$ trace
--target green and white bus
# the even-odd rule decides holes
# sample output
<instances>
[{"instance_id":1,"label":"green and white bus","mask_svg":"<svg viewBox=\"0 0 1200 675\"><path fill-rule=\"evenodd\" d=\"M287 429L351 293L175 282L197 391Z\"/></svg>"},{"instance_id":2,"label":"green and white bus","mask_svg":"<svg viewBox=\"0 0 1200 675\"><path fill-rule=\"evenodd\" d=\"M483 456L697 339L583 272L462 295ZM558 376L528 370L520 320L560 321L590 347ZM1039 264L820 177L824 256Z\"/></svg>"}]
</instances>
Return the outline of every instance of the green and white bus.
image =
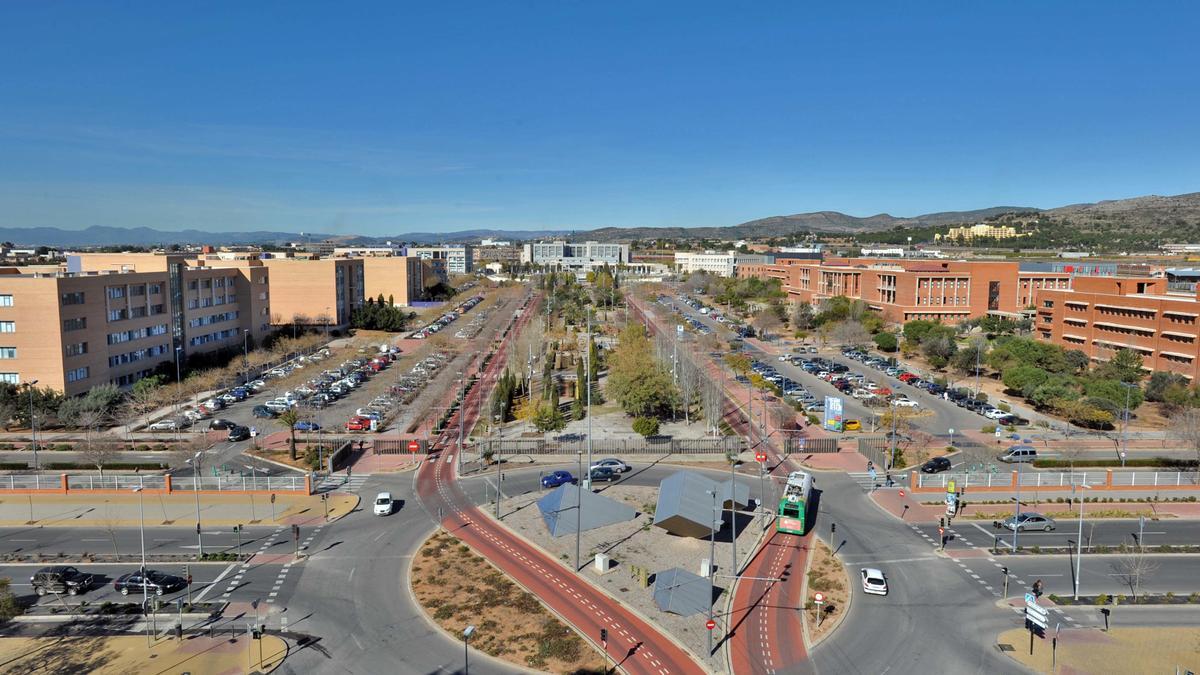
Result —
<instances>
[{"instance_id":1,"label":"green and white bus","mask_svg":"<svg viewBox=\"0 0 1200 675\"><path fill-rule=\"evenodd\" d=\"M789 474L778 508L776 524L777 531L790 534L803 535L807 532L807 509L811 496L814 480L811 474L801 471L794 471Z\"/></svg>"}]
</instances>

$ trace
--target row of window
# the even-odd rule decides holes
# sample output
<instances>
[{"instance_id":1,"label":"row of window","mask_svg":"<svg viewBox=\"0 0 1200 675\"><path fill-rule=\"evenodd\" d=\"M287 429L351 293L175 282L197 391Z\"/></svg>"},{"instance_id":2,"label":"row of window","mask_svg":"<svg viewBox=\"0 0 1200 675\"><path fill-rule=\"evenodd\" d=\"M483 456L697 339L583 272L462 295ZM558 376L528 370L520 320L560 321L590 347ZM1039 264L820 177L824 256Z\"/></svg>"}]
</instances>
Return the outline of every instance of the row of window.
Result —
<instances>
[{"instance_id":1,"label":"row of window","mask_svg":"<svg viewBox=\"0 0 1200 675\"><path fill-rule=\"evenodd\" d=\"M0 321L0 333L12 333L16 331L14 321Z\"/></svg>"},{"instance_id":2,"label":"row of window","mask_svg":"<svg viewBox=\"0 0 1200 675\"><path fill-rule=\"evenodd\" d=\"M229 329L203 335L194 336L189 339L189 345L194 346L202 345L211 342L229 339L237 335L238 331L235 329Z\"/></svg>"},{"instance_id":3,"label":"row of window","mask_svg":"<svg viewBox=\"0 0 1200 675\"><path fill-rule=\"evenodd\" d=\"M193 309L204 308L223 305L229 303L231 304L236 302L236 295L231 294L229 295L220 295L213 297L192 298L188 300L188 309Z\"/></svg>"},{"instance_id":4,"label":"row of window","mask_svg":"<svg viewBox=\"0 0 1200 675\"><path fill-rule=\"evenodd\" d=\"M0 372L0 382L11 384L19 384L20 382L19 374L10 372Z\"/></svg>"},{"instance_id":5,"label":"row of window","mask_svg":"<svg viewBox=\"0 0 1200 675\"><path fill-rule=\"evenodd\" d=\"M90 376L90 368L85 366L67 371L67 377L66 377L68 384L86 379Z\"/></svg>"},{"instance_id":6,"label":"row of window","mask_svg":"<svg viewBox=\"0 0 1200 675\"><path fill-rule=\"evenodd\" d=\"M145 359L152 358L164 355L168 349L166 345L157 345L157 346L136 350L126 353L110 356L108 360L109 367L113 367L139 361Z\"/></svg>"},{"instance_id":7,"label":"row of window","mask_svg":"<svg viewBox=\"0 0 1200 675\"><path fill-rule=\"evenodd\" d=\"M232 287L236 284L236 276L220 277L190 280L188 284L188 289L193 290Z\"/></svg>"},{"instance_id":8,"label":"row of window","mask_svg":"<svg viewBox=\"0 0 1200 675\"><path fill-rule=\"evenodd\" d=\"M0 307L9 307L13 306L13 296L10 294L0 294Z\"/></svg>"},{"instance_id":9,"label":"row of window","mask_svg":"<svg viewBox=\"0 0 1200 675\"><path fill-rule=\"evenodd\" d=\"M15 347L0 347L0 359L13 359L17 358L17 351Z\"/></svg>"},{"instance_id":10,"label":"row of window","mask_svg":"<svg viewBox=\"0 0 1200 675\"><path fill-rule=\"evenodd\" d=\"M166 334L168 330L168 324L157 324L159 325L145 327L108 334L107 341L109 345L120 344L128 341Z\"/></svg>"},{"instance_id":11,"label":"row of window","mask_svg":"<svg viewBox=\"0 0 1200 675\"><path fill-rule=\"evenodd\" d=\"M193 328L237 319L239 316L239 312L235 310L222 313L199 317L189 320L188 325Z\"/></svg>"},{"instance_id":12,"label":"row of window","mask_svg":"<svg viewBox=\"0 0 1200 675\"><path fill-rule=\"evenodd\" d=\"M85 304L85 293L81 291L77 292L73 292L63 293L61 296L61 302L63 306Z\"/></svg>"},{"instance_id":13,"label":"row of window","mask_svg":"<svg viewBox=\"0 0 1200 675\"><path fill-rule=\"evenodd\" d=\"M68 332L86 329L87 325L87 321L86 317L82 317L78 318L66 319L63 322L63 328L64 332Z\"/></svg>"},{"instance_id":14,"label":"row of window","mask_svg":"<svg viewBox=\"0 0 1200 675\"><path fill-rule=\"evenodd\" d=\"M65 355L68 357L80 356L88 353L88 343L86 342L67 344L65 348Z\"/></svg>"},{"instance_id":15,"label":"row of window","mask_svg":"<svg viewBox=\"0 0 1200 675\"><path fill-rule=\"evenodd\" d=\"M139 380L149 376L153 373L153 369L146 369L120 376L111 380L111 383L117 386L122 387L131 385L135 383Z\"/></svg>"}]
</instances>

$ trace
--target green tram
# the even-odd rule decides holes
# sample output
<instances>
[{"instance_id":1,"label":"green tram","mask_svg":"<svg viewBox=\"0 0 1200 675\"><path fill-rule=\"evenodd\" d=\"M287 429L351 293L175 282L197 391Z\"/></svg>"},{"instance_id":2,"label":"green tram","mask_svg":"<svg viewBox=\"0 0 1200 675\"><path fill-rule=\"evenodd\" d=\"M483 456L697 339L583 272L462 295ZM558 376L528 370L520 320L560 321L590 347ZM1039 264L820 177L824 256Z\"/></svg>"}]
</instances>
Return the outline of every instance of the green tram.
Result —
<instances>
[{"instance_id":1,"label":"green tram","mask_svg":"<svg viewBox=\"0 0 1200 675\"><path fill-rule=\"evenodd\" d=\"M811 474L801 471L794 471L789 474L783 495L779 503L776 522L776 531L791 534L804 535L808 530L807 513L808 504L811 498L814 480Z\"/></svg>"}]
</instances>

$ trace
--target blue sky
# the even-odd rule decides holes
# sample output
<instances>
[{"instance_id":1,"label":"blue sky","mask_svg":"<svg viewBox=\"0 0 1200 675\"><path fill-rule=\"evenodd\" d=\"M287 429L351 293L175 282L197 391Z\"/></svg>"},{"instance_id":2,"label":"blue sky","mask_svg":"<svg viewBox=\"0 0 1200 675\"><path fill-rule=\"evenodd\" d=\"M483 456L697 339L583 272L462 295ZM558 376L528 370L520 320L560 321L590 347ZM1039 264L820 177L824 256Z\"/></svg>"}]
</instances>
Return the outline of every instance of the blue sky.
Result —
<instances>
[{"instance_id":1,"label":"blue sky","mask_svg":"<svg viewBox=\"0 0 1200 675\"><path fill-rule=\"evenodd\" d=\"M1056 206L1079 201L1200 191L1200 7L1192 3L1020 2L966 3L554 2L323 3L3 3L0 17L0 226L147 226L165 229L269 229L381 235L487 227L515 229L727 225L765 216L819 210L902 215L1000 205Z\"/></svg>"}]
</instances>

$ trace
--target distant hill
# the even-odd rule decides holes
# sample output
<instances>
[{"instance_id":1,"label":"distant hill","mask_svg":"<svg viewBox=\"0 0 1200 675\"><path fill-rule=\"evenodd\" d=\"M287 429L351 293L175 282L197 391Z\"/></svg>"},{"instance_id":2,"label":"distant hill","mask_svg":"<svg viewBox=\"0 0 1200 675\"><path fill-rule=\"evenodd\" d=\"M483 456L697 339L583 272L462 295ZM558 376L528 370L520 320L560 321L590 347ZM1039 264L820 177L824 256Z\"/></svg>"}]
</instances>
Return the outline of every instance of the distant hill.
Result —
<instances>
[{"instance_id":1,"label":"distant hill","mask_svg":"<svg viewBox=\"0 0 1200 675\"><path fill-rule=\"evenodd\" d=\"M1174 228L1194 229L1200 225L1200 192L1170 196L1154 195L1065 206L1044 211L1047 215L1084 229L1104 229L1115 224L1142 231L1161 231L1166 236Z\"/></svg>"},{"instance_id":2,"label":"distant hill","mask_svg":"<svg viewBox=\"0 0 1200 675\"><path fill-rule=\"evenodd\" d=\"M483 229L441 233L402 233L394 236L378 237L308 233L269 231L250 231L216 232L191 229L176 231L169 231L143 227L127 228L93 226L80 230L67 230L50 227L18 228L0 228L0 241L11 242L21 247L47 246L60 248L125 245L157 246L194 244L227 245L275 244L301 240L320 241L330 238L340 243L361 245L386 242L445 243L477 242L484 237L516 241L570 234L568 230L550 231L511 231Z\"/></svg>"},{"instance_id":3,"label":"distant hill","mask_svg":"<svg viewBox=\"0 0 1200 675\"><path fill-rule=\"evenodd\" d=\"M1038 211L1032 207L998 206L978 210L934 213L910 217L896 217L885 213L866 217L857 217L835 211L824 211L763 218L731 226L686 228L676 227L604 228L575 234L573 239L593 239L601 241L662 238L669 239L688 238L733 239L786 236L804 232L849 233L885 230L898 226L926 226L965 222L976 222L1005 213Z\"/></svg>"}]
</instances>

